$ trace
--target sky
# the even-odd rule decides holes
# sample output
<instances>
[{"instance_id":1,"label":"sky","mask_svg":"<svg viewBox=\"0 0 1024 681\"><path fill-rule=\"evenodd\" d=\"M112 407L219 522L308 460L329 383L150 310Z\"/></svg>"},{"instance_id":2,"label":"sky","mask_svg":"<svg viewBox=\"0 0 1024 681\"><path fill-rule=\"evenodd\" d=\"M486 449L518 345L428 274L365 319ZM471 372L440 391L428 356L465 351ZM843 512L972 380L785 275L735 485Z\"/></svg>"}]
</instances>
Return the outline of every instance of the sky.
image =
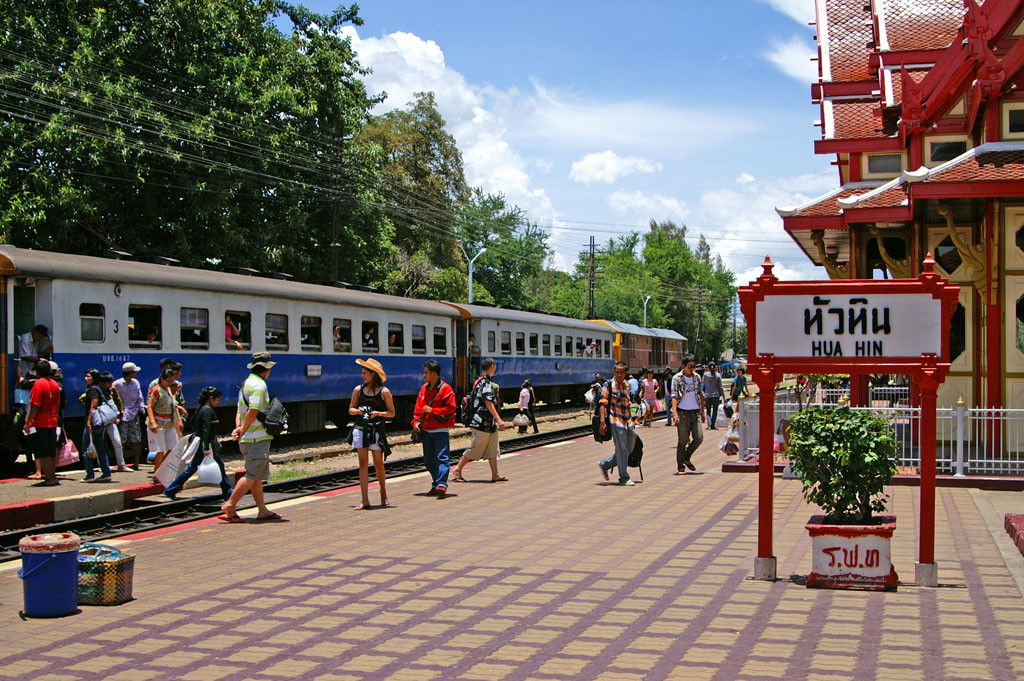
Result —
<instances>
[{"instance_id":1,"label":"sky","mask_svg":"<svg viewBox=\"0 0 1024 681\"><path fill-rule=\"evenodd\" d=\"M516 4L458 0L430 3L408 0L367 0L359 5L365 25L347 29L361 63L373 71L365 80L371 93L388 95L373 113L406 107L415 92L431 90L462 152L467 182L490 192L499 192L551 233L552 266L568 270L594 235L600 243L633 230L646 231L651 218L687 224L693 247L702 232L741 285L756 277L765 255L771 255L781 279L827 279L785 234L774 208L798 205L838 185L838 176L828 157L813 155L819 112L810 102L810 85L817 73L813 25L814 0L722 0L718 2L636 0L632 2L523 0ZM337 4L324 0L306 0L312 10L328 13Z\"/></svg>"}]
</instances>

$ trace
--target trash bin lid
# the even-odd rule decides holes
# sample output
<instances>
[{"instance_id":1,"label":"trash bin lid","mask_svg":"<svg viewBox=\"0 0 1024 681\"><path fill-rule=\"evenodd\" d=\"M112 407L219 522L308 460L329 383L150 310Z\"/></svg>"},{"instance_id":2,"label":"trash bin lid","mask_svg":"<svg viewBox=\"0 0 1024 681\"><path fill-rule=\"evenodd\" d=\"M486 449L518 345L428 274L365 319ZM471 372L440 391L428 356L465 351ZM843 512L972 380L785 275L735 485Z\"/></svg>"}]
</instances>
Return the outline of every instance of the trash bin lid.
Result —
<instances>
[{"instance_id":1,"label":"trash bin lid","mask_svg":"<svg viewBox=\"0 0 1024 681\"><path fill-rule=\"evenodd\" d=\"M28 535L19 540L19 550L23 553L47 553L64 552L76 550L80 547L80 539L75 533L66 532L62 533L55 533Z\"/></svg>"}]
</instances>

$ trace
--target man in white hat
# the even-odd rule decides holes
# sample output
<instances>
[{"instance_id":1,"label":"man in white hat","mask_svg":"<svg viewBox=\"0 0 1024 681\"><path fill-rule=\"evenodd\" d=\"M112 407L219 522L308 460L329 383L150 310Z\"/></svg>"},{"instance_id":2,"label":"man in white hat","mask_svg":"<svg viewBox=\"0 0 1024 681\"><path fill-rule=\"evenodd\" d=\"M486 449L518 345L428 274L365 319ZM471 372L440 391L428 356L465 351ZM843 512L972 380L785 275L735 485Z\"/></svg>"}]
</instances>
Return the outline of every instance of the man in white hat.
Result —
<instances>
[{"instance_id":1,"label":"man in white hat","mask_svg":"<svg viewBox=\"0 0 1024 681\"><path fill-rule=\"evenodd\" d=\"M132 362L125 362L122 368L122 378L113 382L113 387L120 397L123 408L121 421L118 426L122 444L125 445L134 462L131 466L134 470L139 470L141 451L141 430L139 422L140 415L145 411L146 405L137 376L141 368Z\"/></svg>"},{"instance_id":2,"label":"man in white hat","mask_svg":"<svg viewBox=\"0 0 1024 681\"><path fill-rule=\"evenodd\" d=\"M240 425L233 430L232 437L239 441L239 448L245 462L245 475L235 486L230 498L220 507L224 514L221 519L234 523L245 522L237 513L236 507L241 498L250 491L259 510L257 518L261 520L280 519L279 515L270 510L264 503L263 485L269 478L269 452L273 437L267 431L263 423L257 416L268 411L270 403L270 396L266 381L272 368L277 363L272 361L270 352L258 352L252 354L251 361L247 366L251 371L240 392L237 405Z\"/></svg>"}]
</instances>

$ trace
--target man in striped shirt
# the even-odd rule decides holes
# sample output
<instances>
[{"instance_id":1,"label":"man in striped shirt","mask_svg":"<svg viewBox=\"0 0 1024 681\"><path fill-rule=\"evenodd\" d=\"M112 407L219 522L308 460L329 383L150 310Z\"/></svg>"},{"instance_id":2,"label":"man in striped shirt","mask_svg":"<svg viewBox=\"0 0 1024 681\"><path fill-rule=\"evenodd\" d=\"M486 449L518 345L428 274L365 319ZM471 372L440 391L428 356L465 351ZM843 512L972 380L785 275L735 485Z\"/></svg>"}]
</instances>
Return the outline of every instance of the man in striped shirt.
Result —
<instances>
[{"instance_id":1,"label":"man in striped shirt","mask_svg":"<svg viewBox=\"0 0 1024 681\"><path fill-rule=\"evenodd\" d=\"M599 462L600 471L605 480L609 480L609 471L617 465L619 472L619 485L632 486L636 483L630 479L627 468L629 456L635 444L636 436L631 411L630 387L626 380L627 372L627 365L621 361L614 364L613 379L603 386L599 407L600 431L603 436L607 431L609 421L611 425L615 452L608 458Z\"/></svg>"}]
</instances>

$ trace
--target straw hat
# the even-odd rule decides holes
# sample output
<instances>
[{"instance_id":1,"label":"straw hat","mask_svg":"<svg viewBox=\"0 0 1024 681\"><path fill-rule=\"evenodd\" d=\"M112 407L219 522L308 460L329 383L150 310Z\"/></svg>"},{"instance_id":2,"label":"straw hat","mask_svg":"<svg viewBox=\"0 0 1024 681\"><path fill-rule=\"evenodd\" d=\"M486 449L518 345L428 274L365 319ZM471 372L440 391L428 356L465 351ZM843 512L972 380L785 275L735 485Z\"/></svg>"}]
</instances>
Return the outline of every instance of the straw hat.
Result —
<instances>
[{"instance_id":1,"label":"straw hat","mask_svg":"<svg viewBox=\"0 0 1024 681\"><path fill-rule=\"evenodd\" d=\"M380 376L382 383L386 382L387 378L386 374L382 366L378 360L372 358L364 360L357 358L356 363L365 368L376 373Z\"/></svg>"},{"instance_id":2,"label":"straw hat","mask_svg":"<svg viewBox=\"0 0 1024 681\"><path fill-rule=\"evenodd\" d=\"M271 354L268 352L257 352L252 354L251 358L251 362L247 364L247 368L252 369L258 366L269 369L276 365L276 362L271 361Z\"/></svg>"}]
</instances>

